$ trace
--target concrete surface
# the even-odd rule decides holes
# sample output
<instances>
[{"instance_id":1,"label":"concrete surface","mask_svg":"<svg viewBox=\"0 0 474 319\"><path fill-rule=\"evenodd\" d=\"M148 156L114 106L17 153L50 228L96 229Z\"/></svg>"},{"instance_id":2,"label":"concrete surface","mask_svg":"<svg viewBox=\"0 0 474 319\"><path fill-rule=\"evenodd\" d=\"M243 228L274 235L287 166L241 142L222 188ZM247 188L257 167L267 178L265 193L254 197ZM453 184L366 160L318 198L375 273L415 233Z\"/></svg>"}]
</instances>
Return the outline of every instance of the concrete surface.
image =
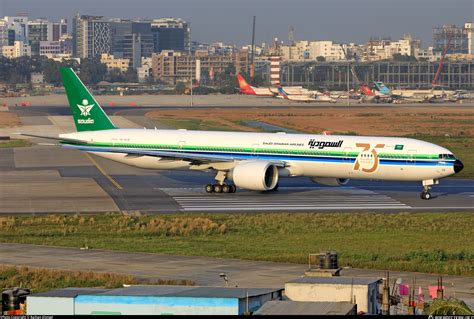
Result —
<instances>
[{"instance_id":1,"label":"concrete surface","mask_svg":"<svg viewBox=\"0 0 474 319\"><path fill-rule=\"evenodd\" d=\"M0 206L0 213L9 214L33 212L38 213L58 212L73 213L80 211L138 210L146 213L211 211L218 212L284 211L427 211L474 211L474 180L445 179L433 188L433 200L425 201L419 199L420 183L407 183L352 181L345 187L334 188L318 185L305 178L281 179L279 192L265 194L243 190L235 194L206 194L202 186L213 181L212 173L188 171L154 171L139 169L88 155L84 152L43 145L27 148L5 149L0 150L0 174L7 174L14 183L7 183L5 178L0 179L0 189L8 190L8 194L14 194L14 201L7 198L5 190ZM54 136L61 133L76 131L68 106L44 106L13 109L27 125L17 128L0 128L0 134L7 135L16 132ZM154 128L157 124L144 116L149 108L114 108L105 108L119 127L134 128ZM32 195L24 191L31 189L30 181L40 182L43 171L48 177L51 171L57 172L56 177L46 179L34 189L43 204L31 206ZM83 194L100 194L102 204L94 208L95 199L91 201L84 200ZM58 196L71 198L71 201L54 200L51 189L57 189L61 185ZM79 193L67 189L76 182L85 188ZM56 140L32 139L36 143L56 144ZM262 101L253 97L235 96L233 100L242 98ZM70 201L82 204L70 206ZM52 198L49 206L47 198ZM181 101L187 97L180 96Z\"/></svg>"}]
</instances>

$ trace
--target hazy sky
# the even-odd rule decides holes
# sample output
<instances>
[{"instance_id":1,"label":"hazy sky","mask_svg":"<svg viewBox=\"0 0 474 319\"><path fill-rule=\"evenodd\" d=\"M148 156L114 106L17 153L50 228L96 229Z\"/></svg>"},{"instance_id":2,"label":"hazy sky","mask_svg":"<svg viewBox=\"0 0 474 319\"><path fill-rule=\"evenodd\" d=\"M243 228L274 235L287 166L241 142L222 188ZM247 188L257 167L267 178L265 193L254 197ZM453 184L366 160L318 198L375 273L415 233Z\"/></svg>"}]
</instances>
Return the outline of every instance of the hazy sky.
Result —
<instances>
[{"instance_id":1,"label":"hazy sky","mask_svg":"<svg viewBox=\"0 0 474 319\"><path fill-rule=\"evenodd\" d=\"M191 23L193 40L204 42L222 42L242 44L251 43L251 24L253 15L257 16L256 35L256 43L269 42L274 36L287 42L289 26L293 26L295 30L295 40L332 40L336 42L352 42L361 43L366 41L372 36L389 36L396 40L405 33L410 33L414 37L421 37L424 48L432 43L432 27L444 24L453 24L462 25L467 21L474 21L474 0L0 0L0 15L14 15L19 12L26 13L31 17L46 17L56 20L63 16L69 20L77 13L83 14L102 15L106 17L136 18L181 17Z\"/></svg>"}]
</instances>

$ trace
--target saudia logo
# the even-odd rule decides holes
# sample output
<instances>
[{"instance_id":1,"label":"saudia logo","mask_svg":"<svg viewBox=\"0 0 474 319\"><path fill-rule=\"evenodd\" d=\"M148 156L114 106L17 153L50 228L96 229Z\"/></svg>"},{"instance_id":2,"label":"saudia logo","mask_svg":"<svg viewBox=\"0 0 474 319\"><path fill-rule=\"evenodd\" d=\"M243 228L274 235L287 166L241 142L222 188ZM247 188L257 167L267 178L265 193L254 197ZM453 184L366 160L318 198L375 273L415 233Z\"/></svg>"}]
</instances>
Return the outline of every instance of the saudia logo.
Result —
<instances>
[{"instance_id":1,"label":"saudia logo","mask_svg":"<svg viewBox=\"0 0 474 319\"><path fill-rule=\"evenodd\" d=\"M343 140L341 140L337 142L333 142L317 141L315 139L311 139L308 144L312 150L314 148L323 149L326 147L341 147Z\"/></svg>"},{"instance_id":2,"label":"saudia logo","mask_svg":"<svg viewBox=\"0 0 474 319\"><path fill-rule=\"evenodd\" d=\"M353 170L360 170L367 173L372 173L376 171L378 167L379 163L379 158L376 149L380 148L384 148L385 144L378 144L372 148L370 143L356 143L356 147L364 148L359 154L357 158Z\"/></svg>"},{"instance_id":3,"label":"saudia logo","mask_svg":"<svg viewBox=\"0 0 474 319\"><path fill-rule=\"evenodd\" d=\"M92 109L94 105L95 104L88 105L88 103L89 103L87 99L83 99L82 101L82 105L77 104L78 107L81 112L81 116L89 116Z\"/></svg>"},{"instance_id":4,"label":"saudia logo","mask_svg":"<svg viewBox=\"0 0 474 319\"><path fill-rule=\"evenodd\" d=\"M86 119L78 119L78 124L94 124L95 120L94 122L94 119L90 118Z\"/></svg>"},{"instance_id":5,"label":"saudia logo","mask_svg":"<svg viewBox=\"0 0 474 319\"><path fill-rule=\"evenodd\" d=\"M92 109L94 106L94 104L90 104L89 106L89 102L87 99L83 99L82 101L82 105L77 104L78 107L81 112L80 116L90 116L90 113ZM79 124L94 124L94 119L90 118L86 118L88 119L78 119L77 122Z\"/></svg>"}]
</instances>

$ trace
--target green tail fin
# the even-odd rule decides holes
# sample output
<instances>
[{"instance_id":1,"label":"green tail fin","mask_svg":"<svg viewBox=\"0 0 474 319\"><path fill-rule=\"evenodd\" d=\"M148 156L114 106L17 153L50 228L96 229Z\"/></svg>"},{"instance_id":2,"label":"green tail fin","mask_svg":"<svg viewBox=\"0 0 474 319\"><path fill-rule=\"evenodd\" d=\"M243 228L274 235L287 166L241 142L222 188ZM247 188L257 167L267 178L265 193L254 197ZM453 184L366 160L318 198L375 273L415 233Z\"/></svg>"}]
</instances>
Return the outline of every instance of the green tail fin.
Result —
<instances>
[{"instance_id":1,"label":"green tail fin","mask_svg":"<svg viewBox=\"0 0 474 319\"><path fill-rule=\"evenodd\" d=\"M71 68L61 68L60 72L74 120L77 131L91 131L115 129L116 127L111 121L103 110L76 74Z\"/></svg>"}]
</instances>

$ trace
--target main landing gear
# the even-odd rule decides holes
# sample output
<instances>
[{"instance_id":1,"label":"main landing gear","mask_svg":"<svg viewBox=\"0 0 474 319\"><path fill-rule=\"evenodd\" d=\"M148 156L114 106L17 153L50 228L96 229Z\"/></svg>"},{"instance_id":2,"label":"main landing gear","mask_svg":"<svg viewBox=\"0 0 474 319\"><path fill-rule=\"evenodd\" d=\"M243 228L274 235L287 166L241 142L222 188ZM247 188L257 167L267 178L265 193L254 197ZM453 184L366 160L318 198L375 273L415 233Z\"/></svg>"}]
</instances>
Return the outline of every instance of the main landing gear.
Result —
<instances>
[{"instance_id":1,"label":"main landing gear","mask_svg":"<svg viewBox=\"0 0 474 319\"><path fill-rule=\"evenodd\" d=\"M206 185L205 189L207 193L235 193L237 188L235 185L219 184L210 184Z\"/></svg>"},{"instance_id":2,"label":"main landing gear","mask_svg":"<svg viewBox=\"0 0 474 319\"><path fill-rule=\"evenodd\" d=\"M218 172L215 178L216 182L215 184L207 184L204 190L208 193L235 193L237 189L237 188L234 184L229 185L225 183L225 181L227 177L227 172L223 171L218 171Z\"/></svg>"},{"instance_id":3,"label":"main landing gear","mask_svg":"<svg viewBox=\"0 0 474 319\"><path fill-rule=\"evenodd\" d=\"M420 198L424 200L430 200L432 197L431 193L428 191L432 188L429 186L439 184L439 180L435 179L433 180L426 180L422 181L423 186L423 190L420 194Z\"/></svg>"}]
</instances>

